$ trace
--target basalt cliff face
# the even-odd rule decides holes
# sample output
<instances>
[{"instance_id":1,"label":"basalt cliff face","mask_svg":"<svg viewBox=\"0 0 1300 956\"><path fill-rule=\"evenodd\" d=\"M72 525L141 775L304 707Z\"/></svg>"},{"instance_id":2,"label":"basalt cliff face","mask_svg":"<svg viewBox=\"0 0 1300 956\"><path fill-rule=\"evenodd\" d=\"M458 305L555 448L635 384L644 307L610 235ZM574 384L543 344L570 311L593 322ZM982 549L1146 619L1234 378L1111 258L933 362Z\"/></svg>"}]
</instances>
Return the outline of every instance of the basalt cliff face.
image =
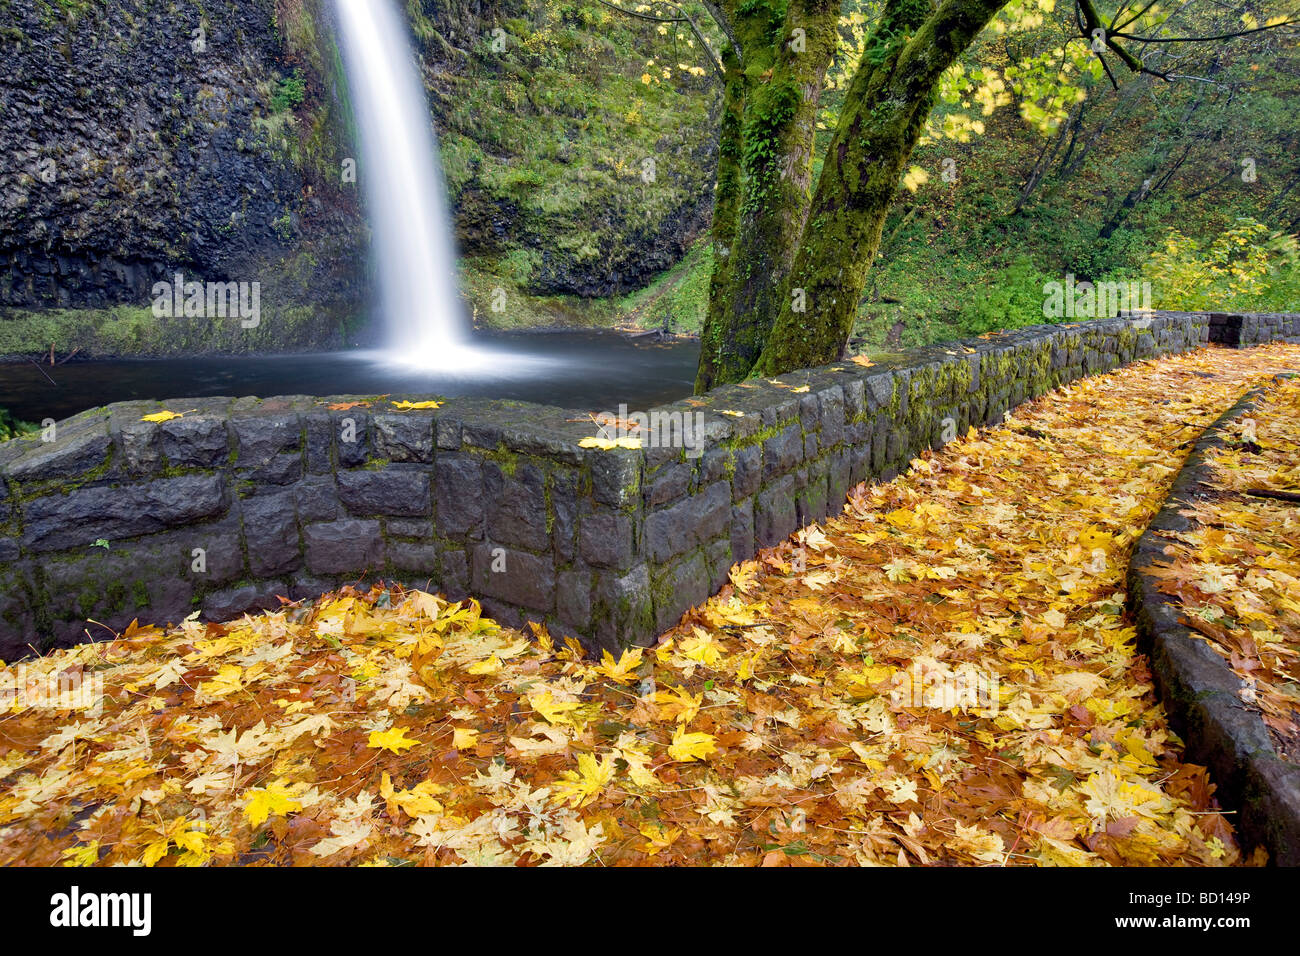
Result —
<instances>
[{"instance_id":1,"label":"basalt cliff face","mask_svg":"<svg viewBox=\"0 0 1300 956\"><path fill-rule=\"evenodd\" d=\"M356 183L342 172L354 153L344 80L321 0L0 0L0 242L0 354L24 351L84 347L83 354L329 346L354 337L367 295L367 233ZM710 152L704 131L632 148L629 165L658 146L667 168L664 185L650 201L635 183L614 190L565 186L588 179L578 133L593 122L588 105L546 105L554 90L515 95L537 77L527 47L531 27L518 0L412 0L406 4L430 89L435 124L451 145L446 164L462 250L489 270L504 261L521 291L603 296L632 289L674 262L707 223ZM234 323L204 326L157 323L148 312L153 284L179 273L202 280L261 282L265 322L252 332ZM525 149L503 125L528 123L542 113L559 155L513 179L502 175ZM46 310L122 309L102 326ZM567 34L581 57L585 26L575 24ZM695 110L708 98L704 83L683 102ZM494 50L493 36L510 37L510 49ZM465 94L486 90L481 110Z\"/></svg>"},{"instance_id":2,"label":"basalt cliff face","mask_svg":"<svg viewBox=\"0 0 1300 956\"><path fill-rule=\"evenodd\" d=\"M148 305L154 283L180 272L191 279L260 282L274 320L245 346L290 345L295 339L333 341L360 297L365 235L355 195L324 177L321 166L308 160L334 119L329 111L305 125L293 110L327 94L311 70L293 72L297 57L277 25L279 9L268 0L207 0L202 6L146 0L0 0L0 41L7 67L0 86L0 305L22 310ZM194 331L193 347L239 347L237 326ZM186 335L171 342L184 349Z\"/></svg>"}]
</instances>

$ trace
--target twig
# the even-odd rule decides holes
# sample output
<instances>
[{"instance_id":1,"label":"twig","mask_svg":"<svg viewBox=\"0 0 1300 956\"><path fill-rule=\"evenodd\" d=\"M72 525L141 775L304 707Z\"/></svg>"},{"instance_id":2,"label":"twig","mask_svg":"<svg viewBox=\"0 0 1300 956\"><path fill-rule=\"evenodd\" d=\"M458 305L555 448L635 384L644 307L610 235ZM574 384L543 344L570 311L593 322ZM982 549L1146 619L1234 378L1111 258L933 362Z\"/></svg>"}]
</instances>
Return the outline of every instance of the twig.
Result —
<instances>
[{"instance_id":1,"label":"twig","mask_svg":"<svg viewBox=\"0 0 1300 956\"><path fill-rule=\"evenodd\" d=\"M49 376L41 366L41 365L29 357L28 361L41 372L41 373L50 383L56 387L58 387L57 383Z\"/></svg>"},{"instance_id":2,"label":"twig","mask_svg":"<svg viewBox=\"0 0 1300 956\"><path fill-rule=\"evenodd\" d=\"M1252 497L1276 500L1291 503L1300 504L1300 493L1281 491L1275 491L1267 489L1247 489L1245 494Z\"/></svg>"},{"instance_id":3,"label":"twig","mask_svg":"<svg viewBox=\"0 0 1300 956\"><path fill-rule=\"evenodd\" d=\"M627 9L609 0L598 0L601 4L626 16L657 23L686 23L700 43L713 71L718 78L725 81L725 68L694 20L672 0L664 0L667 4L675 7L681 15L676 17L662 17L650 15ZM733 42L733 47L739 48Z\"/></svg>"}]
</instances>

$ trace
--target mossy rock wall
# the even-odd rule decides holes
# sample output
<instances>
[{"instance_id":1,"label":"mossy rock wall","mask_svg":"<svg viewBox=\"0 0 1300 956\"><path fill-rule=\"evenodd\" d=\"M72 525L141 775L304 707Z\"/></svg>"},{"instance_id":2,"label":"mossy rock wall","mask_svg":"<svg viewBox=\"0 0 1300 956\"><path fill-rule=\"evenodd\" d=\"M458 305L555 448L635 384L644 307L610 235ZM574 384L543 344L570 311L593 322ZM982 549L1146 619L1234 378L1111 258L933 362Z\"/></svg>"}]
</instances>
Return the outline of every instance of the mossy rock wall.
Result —
<instances>
[{"instance_id":1,"label":"mossy rock wall","mask_svg":"<svg viewBox=\"0 0 1300 956\"><path fill-rule=\"evenodd\" d=\"M360 158L348 113L347 92L323 0L0 0L0 103L0 357L55 352L97 356L285 350L365 341L357 330L369 300L368 235L357 184L343 177L343 161ZM458 235L471 275L466 291L484 325L495 323L488 301L496 288L526 294L605 296L639 288L678 261L709 221L714 135L707 78L644 85L645 50L669 52L653 26L592 5L535 8L519 0L405 0L443 150ZM150 323L139 336L119 327L125 314L145 317L153 286L180 271L190 280L260 282L267 324L257 336ZM646 159L657 164L652 183L642 177Z\"/></svg>"},{"instance_id":2,"label":"mossy rock wall","mask_svg":"<svg viewBox=\"0 0 1300 956\"><path fill-rule=\"evenodd\" d=\"M279 17L310 18L315 0L206 0L202 3L155 0L97 0L78 5L37 0L7 0L0 43L7 66L0 81L7 107L0 114L0 149L7 158L0 176L0 305L18 308L146 304L153 283L183 269L200 278L275 281L279 260L293 257L321 236L359 236L356 202L336 176L306 162L313 137L329 138L312 124L329 97L311 66L312 54L285 41ZM348 291L357 276L322 260L309 278L316 300L326 304ZM303 86L296 114L276 93L296 73Z\"/></svg>"}]
</instances>

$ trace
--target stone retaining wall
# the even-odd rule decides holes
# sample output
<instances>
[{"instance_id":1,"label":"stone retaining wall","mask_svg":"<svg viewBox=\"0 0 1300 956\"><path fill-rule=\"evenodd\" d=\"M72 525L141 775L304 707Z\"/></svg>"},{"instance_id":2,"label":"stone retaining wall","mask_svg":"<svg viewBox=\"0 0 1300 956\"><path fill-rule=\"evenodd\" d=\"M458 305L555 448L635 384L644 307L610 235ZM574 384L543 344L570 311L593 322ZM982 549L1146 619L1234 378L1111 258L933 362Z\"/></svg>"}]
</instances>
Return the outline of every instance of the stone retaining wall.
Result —
<instances>
[{"instance_id":1,"label":"stone retaining wall","mask_svg":"<svg viewBox=\"0 0 1300 956\"><path fill-rule=\"evenodd\" d=\"M144 623L172 623L196 611L222 620L288 598L307 598L345 583L384 579L481 599L489 613L510 624L532 618L602 649L647 642L722 585L732 564L841 508L849 487L865 479L892 477L918 453L1062 384L1140 359L1194 349L1210 339L1207 314L1166 313L1033 328L909 352L869 367L851 362L723 388L648 412L699 423L685 448L680 434L665 447L602 450L579 445L600 430L585 414L523 403L455 398L434 409L397 410L391 398L331 411L354 398L189 399L166 404L184 417L161 423L141 421L162 406L138 401L92 410L58 424L52 441L31 438L0 445L0 659L109 634L137 617Z\"/></svg>"},{"instance_id":2,"label":"stone retaining wall","mask_svg":"<svg viewBox=\"0 0 1300 956\"><path fill-rule=\"evenodd\" d=\"M1300 342L1300 314L1258 313L1209 313L1210 342L1240 347L1247 347L1273 341Z\"/></svg>"}]
</instances>

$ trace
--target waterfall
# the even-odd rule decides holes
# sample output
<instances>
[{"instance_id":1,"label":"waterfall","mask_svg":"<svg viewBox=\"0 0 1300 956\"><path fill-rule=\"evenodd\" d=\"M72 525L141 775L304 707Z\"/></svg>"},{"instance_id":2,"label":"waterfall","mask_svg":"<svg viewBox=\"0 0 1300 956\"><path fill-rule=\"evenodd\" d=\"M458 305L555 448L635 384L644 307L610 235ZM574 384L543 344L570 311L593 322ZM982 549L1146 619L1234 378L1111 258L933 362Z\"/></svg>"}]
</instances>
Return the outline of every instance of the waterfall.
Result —
<instances>
[{"instance_id":1,"label":"waterfall","mask_svg":"<svg viewBox=\"0 0 1300 956\"><path fill-rule=\"evenodd\" d=\"M453 356L468 347L468 321L458 295L454 241L430 109L408 29L393 0L332 0L361 152L359 174L373 236L372 252L379 286L379 300L387 348L404 360L430 368L448 368Z\"/></svg>"}]
</instances>

